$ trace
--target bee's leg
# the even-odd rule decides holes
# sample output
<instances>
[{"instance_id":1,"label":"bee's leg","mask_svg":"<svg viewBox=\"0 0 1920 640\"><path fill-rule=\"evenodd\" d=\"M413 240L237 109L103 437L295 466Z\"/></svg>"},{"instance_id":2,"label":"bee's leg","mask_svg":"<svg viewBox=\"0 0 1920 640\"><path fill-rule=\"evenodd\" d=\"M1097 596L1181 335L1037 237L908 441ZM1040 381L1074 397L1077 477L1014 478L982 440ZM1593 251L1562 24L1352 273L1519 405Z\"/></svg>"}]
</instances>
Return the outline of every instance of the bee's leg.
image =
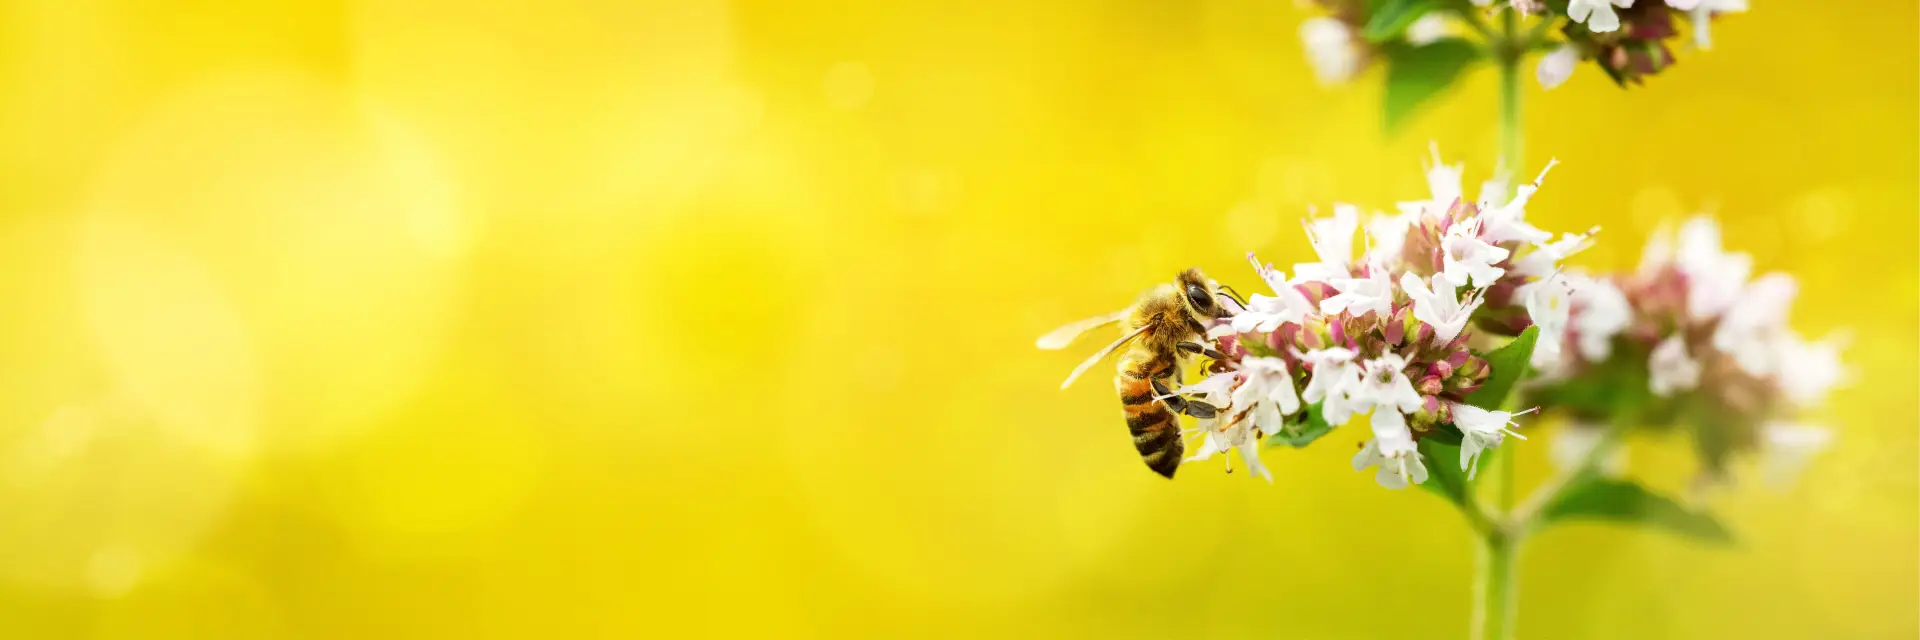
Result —
<instances>
[{"instance_id":1,"label":"bee's leg","mask_svg":"<svg viewBox=\"0 0 1920 640\"><path fill-rule=\"evenodd\" d=\"M1218 351L1197 343L1189 342L1183 342L1176 346L1181 350L1190 353L1199 354L1215 360L1222 360L1227 359L1225 355Z\"/></svg>"},{"instance_id":2,"label":"bee's leg","mask_svg":"<svg viewBox=\"0 0 1920 640\"><path fill-rule=\"evenodd\" d=\"M1163 397L1168 407L1175 412L1205 419L1215 417L1219 410L1216 406L1202 402L1192 401L1173 394L1162 380L1157 379L1150 382L1157 396Z\"/></svg>"}]
</instances>

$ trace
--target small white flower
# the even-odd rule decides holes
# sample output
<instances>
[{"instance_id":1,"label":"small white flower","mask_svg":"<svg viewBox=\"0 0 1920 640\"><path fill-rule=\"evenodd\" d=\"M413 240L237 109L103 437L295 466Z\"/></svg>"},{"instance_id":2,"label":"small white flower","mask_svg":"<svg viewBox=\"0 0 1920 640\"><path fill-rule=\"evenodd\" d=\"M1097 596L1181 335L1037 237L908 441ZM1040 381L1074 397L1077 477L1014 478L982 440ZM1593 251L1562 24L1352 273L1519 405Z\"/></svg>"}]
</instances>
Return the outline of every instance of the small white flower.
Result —
<instances>
[{"instance_id":1,"label":"small white flower","mask_svg":"<svg viewBox=\"0 0 1920 640\"><path fill-rule=\"evenodd\" d=\"M1751 270L1751 257L1741 253L1727 253L1722 250L1718 224L1711 217L1699 216L1684 222L1678 234L1675 263L1688 278L1687 306L1690 314L1697 319L1709 319L1722 313L1740 296Z\"/></svg>"},{"instance_id":2,"label":"small white flower","mask_svg":"<svg viewBox=\"0 0 1920 640\"><path fill-rule=\"evenodd\" d=\"M1336 19L1329 17L1316 17L1303 22L1300 29L1300 36L1305 47L1308 60L1320 82L1327 85L1344 83L1356 76L1363 65L1365 56L1351 27Z\"/></svg>"},{"instance_id":3,"label":"small white flower","mask_svg":"<svg viewBox=\"0 0 1920 640\"><path fill-rule=\"evenodd\" d=\"M1481 238L1495 244L1516 240L1530 244L1537 244L1551 239L1552 235L1535 227L1524 221L1525 208L1533 194L1537 192L1545 177L1557 163L1557 159L1551 159L1533 182L1516 187L1514 197L1503 204L1480 212Z\"/></svg>"},{"instance_id":4,"label":"small white flower","mask_svg":"<svg viewBox=\"0 0 1920 640\"><path fill-rule=\"evenodd\" d=\"M1765 444L1762 450L1761 466L1763 481L1777 489L1791 485L1813 456L1830 446L1833 435L1828 429L1813 426L1785 423L1776 423L1763 426L1762 434Z\"/></svg>"},{"instance_id":5,"label":"small white flower","mask_svg":"<svg viewBox=\"0 0 1920 640\"><path fill-rule=\"evenodd\" d=\"M1464 162L1448 166L1444 163L1436 143L1430 143L1431 166L1427 167L1426 174L1433 204L1439 207L1449 207L1463 196L1462 177L1464 170Z\"/></svg>"},{"instance_id":6,"label":"small white flower","mask_svg":"<svg viewBox=\"0 0 1920 640\"><path fill-rule=\"evenodd\" d=\"M1801 407L1813 406L1823 402L1832 389L1846 382L1848 374L1839 354L1846 341L1845 335L1831 336L1816 343L1803 342L1795 332L1786 330L1776 340L1776 358L1780 365L1775 374L1776 383L1790 401Z\"/></svg>"},{"instance_id":7,"label":"small white flower","mask_svg":"<svg viewBox=\"0 0 1920 640\"><path fill-rule=\"evenodd\" d=\"M1569 470L1585 458L1599 442L1605 431L1604 427L1593 425L1573 424L1556 433L1549 444L1549 457L1558 469ZM1624 474L1627 461L1626 447L1617 446L1595 465L1597 469L1605 477L1618 477Z\"/></svg>"},{"instance_id":8,"label":"small white flower","mask_svg":"<svg viewBox=\"0 0 1920 640\"><path fill-rule=\"evenodd\" d=\"M1672 230L1664 223L1652 233L1644 249L1636 273L1643 278L1651 278L1675 262L1675 250Z\"/></svg>"},{"instance_id":9,"label":"small white flower","mask_svg":"<svg viewBox=\"0 0 1920 640\"><path fill-rule=\"evenodd\" d=\"M1246 256L1261 277L1277 295L1271 296L1256 294L1251 295L1245 308L1233 315L1229 323L1232 333L1245 333L1253 331L1271 332L1288 323L1299 323L1306 315L1314 312L1316 306L1288 282L1284 273L1276 270L1269 264L1262 264L1251 251Z\"/></svg>"},{"instance_id":10,"label":"small white flower","mask_svg":"<svg viewBox=\"0 0 1920 640\"><path fill-rule=\"evenodd\" d=\"M1451 408L1454 425L1462 431L1461 458L1462 469L1468 471L1468 478L1472 479L1477 471L1475 463L1483 451L1499 446L1507 434L1524 440L1525 438L1510 428L1518 425L1512 419L1518 414L1502 411L1492 411L1461 403L1452 403Z\"/></svg>"},{"instance_id":11,"label":"small white flower","mask_svg":"<svg viewBox=\"0 0 1920 640\"><path fill-rule=\"evenodd\" d=\"M1530 282L1516 290L1516 294L1523 297L1529 318L1539 331L1535 349L1532 354L1530 363L1535 369L1545 372L1551 372L1562 366L1562 346L1565 340L1573 298L1573 292L1567 276L1558 276L1549 279Z\"/></svg>"},{"instance_id":12,"label":"small white flower","mask_svg":"<svg viewBox=\"0 0 1920 640\"><path fill-rule=\"evenodd\" d=\"M1353 260L1353 240L1359 226L1359 209L1351 205L1340 204L1335 206L1334 215L1327 218L1312 219L1305 222L1307 235L1319 261L1315 263L1302 263L1294 265L1295 278L1289 282L1297 283L1308 281L1326 282L1350 276Z\"/></svg>"},{"instance_id":13,"label":"small white flower","mask_svg":"<svg viewBox=\"0 0 1920 640\"><path fill-rule=\"evenodd\" d=\"M1544 89L1553 89L1564 83L1575 70L1579 59L1578 51L1570 45L1563 45L1542 57L1536 69L1536 78Z\"/></svg>"},{"instance_id":14,"label":"small white flower","mask_svg":"<svg viewBox=\"0 0 1920 640\"><path fill-rule=\"evenodd\" d=\"M1277 297L1254 294L1249 297L1247 308L1231 317L1232 330L1237 333L1257 332L1271 332L1288 323L1298 323L1308 314L1314 312L1314 306L1301 292L1283 284Z\"/></svg>"},{"instance_id":15,"label":"small white flower","mask_svg":"<svg viewBox=\"0 0 1920 640\"><path fill-rule=\"evenodd\" d=\"M1504 269L1496 266L1507 258L1510 252L1506 249L1490 244L1479 237L1479 219L1471 218L1453 224L1442 238L1443 267L1445 275L1452 281L1470 285L1477 289L1492 286L1504 273Z\"/></svg>"},{"instance_id":16,"label":"small white flower","mask_svg":"<svg viewBox=\"0 0 1920 640\"><path fill-rule=\"evenodd\" d=\"M1255 253L1249 252L1246 257L1266 284L1276 293L1288 286L1285 274L1273 268L1272 264L1263 264L1257 258Z\"/></svg>"},{"instance_id":17,"label":"small white flower","mask_svg":"<svg viewBox=\"0 0 1920 640\"><path fill-rule=\"evenodd\" d=\"M1776 352L1774 336L1785 329L1787 318L1797 287L1792 277L1782 273L1771 273L1748 284L1739 297L1726 310L1712 336L1712 345L1718 350L1731 356L1741 368L1754 375L1767 375L1773 371Z\"/></svg>"},{"instance_id":18,"label":"small white flower","mask_svg":"<svg viewBox=\"0 0 1920 640\"><path fill-rule=\"evenodd\" d=\"M1603 33L1617 30L1620 26L1619 18L1612 7L1617 6L1623 8L1632 7L1633 0L1594 0L1570 0L1567 9L1567 15L1572 21L1585 23L1588 29L1596 33Z\"/></svg>"},{"instance_id":19,"label":"small white flower","mask_svg":"<svg viewBox=\"0 0 1920 640\"><path fill-rule=\"evenodd\" d=\"M1366 258L1375 262L1392 262L1399 258L1414 219L1413 215L1402 213L1392 215L1376 214L1368 222L1366 227L1371 246Z\"/></svg>"},{"instance_id":20,"label":"small white flower","mask_svg":"<svg viewBox=\"0 0 1920 640\"><path fill-rule=\"evenodd\" d=\"M1300 401L1295 389L1292 377L1284 360L1272 357L1248 357L1241 362L1241 370L1245 377L1244 381L1231 392L1232 405L1238 412L1247 412L1256 430L1265 435L1278 433L1284 423L1284 416L1296 413L1300 407Z\"/></svg>"},{"instance_id":21,"label":"small white flower","mask_svg":"<svg viewBox=\"0 0 1920 640\"><path fill-rule=\"evenodd\" d=\"M1355 471L1362 471L1369 467L1380 467L1374 479L1383 487L1395 490L1404 489L1410 482L1414 484L1424 483L1428 474L1404 421L1403 414L1384 407L1374 413L1371 424L1374 437L1351 459Z\"/></svg>"},{"instance_id":22,"label":"small white flower","mask_svg":"<svg viewBox=\"0 0 1920 640\"><path fill-rule=\"evenodd\" d=\"M1434 329L1434 343L1441 344L1451 341L1458 336L1473 313L1484 301L1477 295L1470 294L1467 303L1463 305L1455 293L1456 285L1445 273L1433 274L1431 290L1415 273L1408 272L1402 274L1400 282L1401 288L1413 302L1413 316Z\"/></svg>"},{"instance_id":23,"label":"small white flower","mask_svg":"<svg viewBox=\"0 0 1920 640\"><path fill-rule=\"evenodd\" d=\"M1689 390L1698 386L1701 373L1701 364L1688 355L1685 342L1676 334L1661 342L1652 352L1649 359L1650 387L1653 393L1661 397L1669 396L1676 392Z\"/></svg>"},{"instance_id":24,"label":"small white flower","mask_svg":"<svg viewBox=\"0 0 1920 640\"><path fill-rule=\"evenodd\" d=\"M1502 207L1509 201L1509 182L1504 176L1504 169L1496 169L1494 176L1482 182L1478 200L1479 207L1484 211L1488 211ZM1483 223L1483 234L1488 233L1491 229L1490 225Z\"/></svg>"},{"instance_id":25,"label":"small white flower","mask_svg":"<svg viewBox=\"0 0 1920 640\"><path fill-rule=\"evenodd\" d=\"M1696 46L1703 50L1711 49L1710 26L1711 17L1715 13L1729 13L1744 12L1748 10L1747 0L1679 0L1680 3L1696 4L1690 9L1690 20L1693 24ZM1680 9L1680 5L1671 0L1670 5Z\"/></svg>"},{"instance_id":26,"label":"small white flower","mask_svg":"<svg viewBox=\"0 0 1920 640\"><path fill-rule=\"evenodd\" d=\"M1200 401L1216 407L1225 408L1232 405L1231 398L1234 384L1239 380L1241 373L1236 370L1212 375L1198 382L1180 387L1172 392L1176 395L1195 397Z\"/></svg>"},{"instance_id":27,"label":"small white flower","mask_svg":"<svg viewBox=\"0 0 1920 640\"><path fill-rule=\"evenodd\" d=\"M1302 392L1302 400L1308 403L1323 402L1322 413L1325 420L1332 425L1340 425L1348 421L1356 411L1350 393L1360 384L1361 372L1356 353L1343 347L1331 347L1296 355L1312 366L1311 376L1306 387Z\"/></svg>"},{"instance_id":28,"label":"small white flower","mask_svg":"<svg viewBox=\"0 0 1920 640\"><path fill-rule=\"evenodd\" d=\"M1376 407L1378 411L1396 411L1400 413L1414 413L1422 407L1422 399L1403 370L1407 363L1402 356L1389 352L1376 359L1365 361L1364 374L1348 395L1361 407Z\"/></svg>"},{"instance_id":29,"label":"small white flower","mask_svg":"<svg viewBox=\"0 0 1920 640\"><path fill-rule=\"evenodd\" d=\"M1272 482L1272 476L1261 461L1258 454L1259 446L1255 429L1245 420L1230 423L1223 427L1217 426L1220 420L1202 420L1203 438L1197 451L1182 462L1204 461L1216 454L1235 448L1252 475ZM1229 458L1227 471L1231 472L1231 462Z\"/></svg>"},{"instance_id":30,"label":"small white flower","mask_svg":"<svg viewBox=\"0 0 1920 640\"><path fill-rule=\"evenodd\" d=\"M1431 160L1423 161L1431 199L1420 201L1410 201L1397 203L1397 208L1411 220L1416 219L1423 212L1431 210L1437 215L1445 213L1463 195L1462 182L1464 163L1449 165L1444 163L1436 143L1430 143Z\"/></svg>"},{"instance_id":31,"label":"small white flower","mask_svg":"<svg viewBox=\"0 0 1920 640\"><path fill-rule=\"evenodd\" d=\"M1390 315L1393 297L1392 284L1385 269L1377 264L1370 267L1368 276L1359 278L1336 278L1327 282L1339 292L1322 300L1318 306L1322 314L1332 315L1347 313L1357 316L1373 311L1383 318Z\"/></svg>"},{"instance_id":32,"label":"small white flower","mask_svg":"<svg viewBox=\"0 0 1920 640\"><path fill-rule=\"evenodd\" d=\"M1405 37L1409 43L1416 46L1426 45L1454 34L1452 26L1443 16L1443 12L1435 11L1426 14L1407 27Z\"/></svg>"},{"instance_id":33,"label":"small white flower","mask_svg":"<svg viewBox=\"0 0 1920 640\"><path fill-rule=\"evenodd\" d=\"M1578 338L1578 347L1583 358L1591 362L1601 362L1611 356L1612 338L1632 325L1633 315L1631 304L1622 291L1610 281L1584 279L1575 292L1575 298L1580 304L1580 312L1571 318L1571 327L1576 331Z\"/></svg>"},{"instance_id":34,"label":"small white flower","mask_svg":"<svg viewBox=\"0 0 1920 640\"><path fill-rule=\"evenodd\" d=\"M1513 269L1516 274L1529 277L1546 277L1557 269L1561 262L1593 246L1593 236L1600 230L1596 227L1583 234L1563 233L1561 240L1556 241L1535 243L1534 250L1516 260Z\"/></svg>"}]
</instances>

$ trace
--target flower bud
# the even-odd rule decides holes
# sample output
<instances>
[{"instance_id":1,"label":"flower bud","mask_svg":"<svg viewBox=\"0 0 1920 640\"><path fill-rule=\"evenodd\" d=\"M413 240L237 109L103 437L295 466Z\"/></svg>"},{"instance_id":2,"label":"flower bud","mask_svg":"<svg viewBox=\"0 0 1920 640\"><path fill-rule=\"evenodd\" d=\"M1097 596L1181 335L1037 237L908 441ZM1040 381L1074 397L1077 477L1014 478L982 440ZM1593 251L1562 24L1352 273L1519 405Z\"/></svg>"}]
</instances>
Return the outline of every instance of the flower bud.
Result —
<instances>
[{"instance_id":1,"label":"flower bud","mask_svg":"<svg viewBox=\"0 0 1920 640\"><path fill-rule=\"evenodd\" d=\"M1457 370L1459 376L1465 379L1477 382L1485 379L1489 373L1489 368L1484 358L1476 356L1469 356Z\"/></svg>"},{"instance_id":2,"label":"flower bud","mask_svg":"<svg viewBox=\"0 0 1920 640\"><path fill-rule=\"evenodd\" d=\"M1408 416L1409 428L1417 433L1423 434L1432 431L1436 425L1450 422L1449 412L1447 408L1447 403L1439 401L1435 396L1427 395L1422 398L1421 408Z\"/></svg>"},{"instance_id":3,"label":"flower bud","mask_svg":"<svg viewBox=\"0 0 1920 640\"><path fill-rule=\"evenodd\" d=\"M1284 355L1289 353L1293 348L1297 348L1301 330L1300 326L1293 324L1285 324L1275 331L1267 334L1267 345L1274 351Z\"/></svg>"},{"instance_id":4,"label":"flower bud","mask_svg":"<svg viewBox=\"0 0 1920 640\"><path fill-rule=\"evenodd\" d=\"M1469 350L1462 349L1451 352L1444 361L1450 366L1457 371L1463 368L1471 360L1476 360L1479 358L1474 358ZM1480 364L1485 365L1484 361Z\"/></svg>"},{"instance_id":5,"label":"flower bud","mask_svg":"<svg viewBox=\"0 0 1920 640\"><path fill-rule=\"evenodd\" d=\"M1415 386L1415 390L1420 393L1430 397L1438 394L1442 392L1444 387L1442 378L1438 376L1430 376L1421 379Z\"/></svg>"},{"instance_id":6,"label":"flower bud","mask_svg":"<svg viewBox=\"0 0 1920 640\"><path fill-rule=\"evenodd\" d=\"M1390 319L1382 326L1382 335L1389 346L1398 346L1402 344L1407 333L1407 322L1412 319L1410 311L1410 305L1398 308Z\"/></svg>"},{"instance_id":7,"label":"flower bud","mask_svg":"<svg viewBox=\"0 0 1920 640\"><path fill-rule=\"evenodd\" d=\"M1330 341L1335 344L1344 346L1350 344L1345 325L1339 318L1334 318L1327 323L1328 335Z\"/></svg>"},{"instance_id":8,"label":"flower bud","mask_svg":"<svg viewBox=\"0 0 1920 640\"><path fill-rule=\"evenodd\" d=\"M1328 344L1326 322L1323 318L1317 316L1306 319L1306 324L1301 326L1296 341L1304 350L1314 350L1323 348Z\"/></svg>"},{"instance_id":9,"label":"flower bud","mask_svg":"<svg viewBox=\"0 0 1920 640\"><path fill-rule=\"evenodd\" d=\"M1295 289L1301 293L1311 303L1317 306L1320 301L1335 294L1335 290L1327 283L1314 281L1295 285Z\"/></svg>"},{"instance_id":10,"label":"flower bud","mask_svg":"<svg viewBox=\"0 0 1920 640\"><path fill-rule=\"evenodd\" d=\"M1451 364L1444 360L1432 363L1428 370L1429 375L1444 379L1452 377L1455 369Z\"/></svg>"},{"instance_id":11,"label":"flower bud","mask_svg":"<svg viewBox=\"0 0 1920 640\"><path fill-rule=\"evenodd\" d=\"M1244 357L1245 354L1239 343L1239 335L1227 335L1219 337L1216 341L1220 352L1225 355L1230 359Z\"/></svg>"}]
</instances>

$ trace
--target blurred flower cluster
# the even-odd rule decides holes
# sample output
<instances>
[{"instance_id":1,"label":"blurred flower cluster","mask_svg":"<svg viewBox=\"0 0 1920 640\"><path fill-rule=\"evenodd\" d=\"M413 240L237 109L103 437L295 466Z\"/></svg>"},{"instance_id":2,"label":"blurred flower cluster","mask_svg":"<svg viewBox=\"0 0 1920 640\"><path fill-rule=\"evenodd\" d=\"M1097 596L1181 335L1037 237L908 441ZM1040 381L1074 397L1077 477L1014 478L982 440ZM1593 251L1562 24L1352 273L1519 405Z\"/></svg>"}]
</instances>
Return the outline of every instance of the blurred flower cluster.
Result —
<instances>
[{"instance_id":1,"label":"blurred flower cluster","mask_svg":"<svg viewBox=\"0 0 1920 640\"><path fill-rule=\"evenodd\" d=\"M1723 250L1716 221L1698 216L1681 225L1677 234L1670 229L1658 232L1647 247L1640 267L1633 273L1601 279L1569 278L1571 322L1555 341L1563 344L1559 356L1536 361L1541 376L1525 392L1529 399L1588 424L1623 420L1655 429L1688 429L1708 477L1724 477L1730 455L1758 450L1767 454L1762 464L1770 481L1782 481L1831 438L1828 430L1798 423L1799 414L1819 406L1846 375L1840 356L1844 335L1809 343L1788 326L1788 316L1797 287L1792 276L1774 271L1750 280L1752 257Z\"/></svg>"},{"instance_id":2,"label":"blurred flower cluster","mask_svg":"<svg viewBox=\"0 0 1920 640\"><path fill-rule=\"evenodd\" d=\"M1747 11L1747 0L1573 0L1565 4L1566 24L1560 29L1565 42L1541 60L1537 73L1543 85L1551 88L1568 78L1577 60L1593 60L1618 83L1638 82L1671 66L1676 61L1668 43L1679 36L1676 20L1690 23L1695 46L1703 50L1711 48L1710 27L1716 16Z\"/></svg>"},{"instance_id":3,"label":"blurred flower cluster","mask_svg":"<svg viewBox=\"0 0 1920 640\"><path fill-rule=\"evenodd\" d=\"M1351 80L1373 62L1384 59L1391 75L1437 79L1444 85L1472 58L1545 51L1535 69L1540 84L1551 89L1566 81L1582 61L1592 61L1619 84L1637 83L1674 65L1673 42L1680 37L1683 24L1690 31L1695 48L1710 49L1711 22L1723 16L1747 11L1747 0L1420 0L1312 0L1323 14L1305 20L1300 31L1309 61L1322 83L1335 84ZM1525 34L1507 42L1488 25L1490 18L1506 10L1534 21ZM1459 48L1446 47L1448 41L1466 43L1455 36L1470 31L1486 37L1476 54L1464 57Z\"/></svg>"},{"instance_id":4,"label":"blurred flower cluster","mask_svg":"<svg viewBox=\"0 0 1920 640\"><path fill-rule=\"evenodd\" d=\"M1392 39L1371 38L1365 30L1374 13L1370 3L1359 0L1312 0L1312 4L1325 11L1327 15L1311 18L1302 23L1299 32L1316 76L1324 84L1339 84L1353 79L1381 54L1384 47L1403 46L1422 46L1455 35L1454 25L1440 12L1426 13L1409 23Z\"/></svg>"}]
</instances>

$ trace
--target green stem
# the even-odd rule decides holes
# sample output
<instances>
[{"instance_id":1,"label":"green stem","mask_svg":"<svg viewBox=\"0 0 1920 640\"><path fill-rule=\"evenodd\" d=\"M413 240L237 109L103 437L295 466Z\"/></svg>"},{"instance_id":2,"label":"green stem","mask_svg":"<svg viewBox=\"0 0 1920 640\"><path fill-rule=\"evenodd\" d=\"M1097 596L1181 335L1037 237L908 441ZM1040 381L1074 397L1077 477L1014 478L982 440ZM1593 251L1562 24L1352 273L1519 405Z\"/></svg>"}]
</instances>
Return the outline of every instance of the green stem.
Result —
<instances>
[{"instance_id":1,"label":"green stem","mask_svg":"<svg viewBox=\"0 0 1920 640\"><path fill-rule=\"evenodd\" d=\"M1470 638L1477 640L1509 640L1514 637L1517 588L1517 566L1520 538L1503 531L1496 530L1490 534L1482 537L1476 560L1476 576Z\"/></svg>"},{"instance_id":2,"label":"green stem","mask_svg":"<svg viewBox=\"0 0 1920 640\"><path fill-rule=\"evenodd\" d=\"M1490 526L1480 529L1480 547L1478 551L1470 637L1476 640L1509 640L1513 638L1517 612L1517 564L1521 545L1528 531L1527 520L1532 512L1526 504ZM1521 173L1524 162L1520 109L1521 63L1531 45L1521 33L1516 11L1510 9L1502 12L1499 35L1491 44L1500 73L1500 162L1510 183ZM1508 452L1502 458L1500 503L1504 510L1513 507L1514 454Z\"/></svg>"},{"instance_id":3,"label":"green stem","mask_svg":"<svg viewBox=\"0 0 1920 640\"><path fill-rule=\"evenodd\" d=\"M1508 10L1502 12L1502 37L1495 47L1500 76L1500 112L1501 164L1505 169L1509 178L1523 174L1524 158L1522 122L1520 114L1520 88L1521 64L1527 50L1527 44L1522 40L1518 30L1516 11Z\"/></svg>"}]
</instances>

